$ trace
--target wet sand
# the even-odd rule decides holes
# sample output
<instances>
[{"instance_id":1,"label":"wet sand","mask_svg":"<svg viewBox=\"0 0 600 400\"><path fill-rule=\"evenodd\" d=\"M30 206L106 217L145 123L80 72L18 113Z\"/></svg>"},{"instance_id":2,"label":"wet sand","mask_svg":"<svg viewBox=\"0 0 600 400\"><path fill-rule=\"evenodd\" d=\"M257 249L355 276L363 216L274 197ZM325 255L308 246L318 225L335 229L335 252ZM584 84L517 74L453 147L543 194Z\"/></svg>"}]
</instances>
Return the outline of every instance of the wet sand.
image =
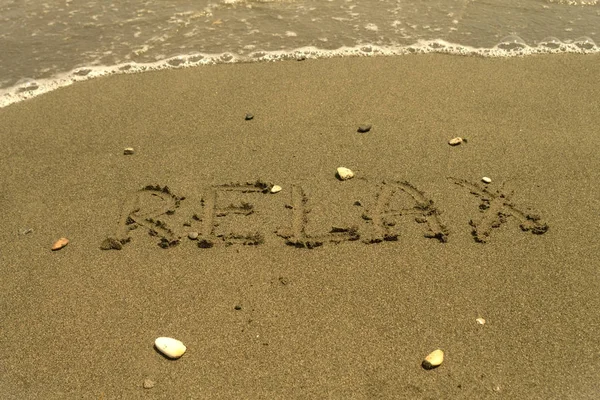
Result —
<instances>
[{"instance_id":1,"label":"wet sand","mask_svg":"<svg viewBox=\"0 0 600 400\"><path fill-rule=\"evenodd\" d=\"M0 254L1 343L0 396L5 399L224 398L351 399L595 398L600 393L599 290L599 248L596 237L600 220L600 128L600 56L557 55L506 59L423 55L386 58L352 58L215 66L109 77L80 83L0 110L0 206L3 211ZM189 350L179 360L167 360L152 348L157 336L171 336L184 342ZM421 368L423 358L438 347L446 352L444 364L430 371ZM336 178L337 166L353 169L355 177L344 182ZM71 242L58 252L49 249L62 236ZM468 141L454 148L446 142L457 135ZM108 238L122 250L100 250ZM358 125L373 124L369 133L357 133ZM275 195L267 192L275 183L284 189ZM198 232L200 240L189 240L188 232ZM154 382L154 388L142 388L146 378ZM126 146L135 148L134 155L123 155Z\"/></svg>"}]
</instances>

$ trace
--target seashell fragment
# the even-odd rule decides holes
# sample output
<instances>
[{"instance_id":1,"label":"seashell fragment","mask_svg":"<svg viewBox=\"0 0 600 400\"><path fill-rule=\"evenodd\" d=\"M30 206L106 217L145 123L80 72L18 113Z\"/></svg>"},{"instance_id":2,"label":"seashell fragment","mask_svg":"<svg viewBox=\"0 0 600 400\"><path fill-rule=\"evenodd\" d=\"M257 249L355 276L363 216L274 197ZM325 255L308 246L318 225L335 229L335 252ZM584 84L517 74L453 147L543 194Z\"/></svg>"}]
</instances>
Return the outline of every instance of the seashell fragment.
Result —
<instances>
[{"instance_id":1,"label":"seashell fragment","mask_svg":"<svg viewBox=\"0 0 600 400\"><path fill-rule=\"evenodd\" d=\"M63 237L56 241L52 246L52 251L56 251L61 249L66 246L69 242L69 240L68 239Z\"/></svg>"},{"instance_id":2,"label":"seashell fragment","mask_svg":"<svg viewBox=\"0 0 600 400\"><path fill-rule=\"evenodd\" d=\"M277 193L281 191L282 189L282 187L278 185L274 185L270 190L270 192L274 194L275 193Z\"/></svg>"},{"instance_id":3,"label":"seashell fragment","mask_svg":"<svg viewBox=\"0 0 600 400\"><path fill-rule=\"evenodd\" d=\"M337 174L340 180L346 180L350 179L354 177L354 172L347 168L343 167L338 167L337 170Z\"/></svg>"},{"instance_id":4,"label":"seashell fragment","mask_svg":"<svg viewBox=\"0 0 600 400\"><path fill-rule=\"evenodd\" d=\"M441 349L437 349L428 355L422 363L423 368L428 370L433 369L441 365L444 359L444 353Z\"/></svg>"},{"instance_id":5,"label":"seashell fragment","mask_svg":"<svg viewBox=\"0 0 600 400\"><path fill-rule=\"evenodd\" d=\"M477 318L476 321L478 324L483 325L487 322L486 321L484 318Z\"/></svg>"},{"instance_id":6,"label":"seashell fragment","mask_svg":"<svg viewBox=\"0 0 600 400\"><path fill-rule=\"evenodd\" d=\"M464 140L460 137L456 137L451 139L450 139L448 143L449 145L454 146L460 145L463 141Z\"/></svg>"},{"instance_id":7,"label":"seashell fragment","mask_svg":"<svg viewBox=\"0 0 600 400\"><path fill-rule=\"evenodd\" d=\"M127 155L133 155L134 153L134 148L130 147L124 149L124 153L122 154Z\"/></svg>"},{"instance_id":8,"label":"seashell fragment","mask_svg":"<svg viewBox=\"0 0 600 400\"><path fill-rule=\"evenodd\" d=\"M492 182L491 178L487 177L483 177L482 180L484 183L488 184Z\"/></svg>"},{"instance_id":9,"label":"seashell fragment","mask_svg":"<svg viewBox=\"0 0 600 400\"><path fill-rule=\"evenodd\" d=\"M180 341L176 339L167 337L160 337L155 340L155 346L157 350L167 357L173 359L178 359L184 354L186 350L186 346Z\"/></svg>"}]
</instances>

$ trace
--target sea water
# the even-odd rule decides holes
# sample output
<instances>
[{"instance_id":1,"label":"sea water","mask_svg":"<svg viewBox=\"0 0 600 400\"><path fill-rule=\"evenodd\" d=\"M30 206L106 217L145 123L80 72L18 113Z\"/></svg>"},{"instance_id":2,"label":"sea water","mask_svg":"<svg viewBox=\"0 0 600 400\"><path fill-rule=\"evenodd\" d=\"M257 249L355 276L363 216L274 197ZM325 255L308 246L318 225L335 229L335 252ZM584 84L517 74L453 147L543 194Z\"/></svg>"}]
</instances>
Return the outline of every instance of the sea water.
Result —
<instances>
[{"instance_id":1,"label":"sea water","mask_svg":"<svg viewBox=\"0 0 600 400\"><path fill-rule=\"evenodd\" d=\"M294 58L317 58L339 56L366 56L440 52L456 54L505 57L544 53L598 53L600 46L600 0L188 0L158 1L136 0L121 1L79 0L0 0L0 107L82 80L113 73L126 73L221 63L267 61Z\"/></svg>"}]
</instances>

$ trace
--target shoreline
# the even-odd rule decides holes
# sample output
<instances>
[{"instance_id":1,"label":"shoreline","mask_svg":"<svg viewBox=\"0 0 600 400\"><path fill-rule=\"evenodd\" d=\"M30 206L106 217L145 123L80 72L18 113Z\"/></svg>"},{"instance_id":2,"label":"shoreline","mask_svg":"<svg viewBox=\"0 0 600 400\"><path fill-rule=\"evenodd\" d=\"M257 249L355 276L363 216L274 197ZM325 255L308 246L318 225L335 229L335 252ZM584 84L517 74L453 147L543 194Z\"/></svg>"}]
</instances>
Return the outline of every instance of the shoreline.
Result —
<instances>
[{"instance_id":1,"label":"shoreline","mask_svg":"<svg viewBox=\"0 0 600 400\"><path fill-rule=\"evenodd\" d=\"M466 57L503 58L557 55L600 55L600 47L587 48L588 42L560 42L561 49L556 48L557 43L539 44L535 47L506 45L504 49L500 44L492 48L479 48L450 42L440 39L434 39L398 47L367 45L360 45L333 50L329 50L308 46L286 51L258 51L245 56L235 55L230 52L215 54L192 53L175 56L159 61L143 63L127 62L109 66L89 65L58 73L50 78L36 79L28 78L26 83L5 88L0 88L0 109L22 101L28 100L76 83L115 75L173 70L225 64L277 62L296 60L302 61L308 59L314 60L344 57L390 57L439 54Z\"/></svg>"}]
</instances>

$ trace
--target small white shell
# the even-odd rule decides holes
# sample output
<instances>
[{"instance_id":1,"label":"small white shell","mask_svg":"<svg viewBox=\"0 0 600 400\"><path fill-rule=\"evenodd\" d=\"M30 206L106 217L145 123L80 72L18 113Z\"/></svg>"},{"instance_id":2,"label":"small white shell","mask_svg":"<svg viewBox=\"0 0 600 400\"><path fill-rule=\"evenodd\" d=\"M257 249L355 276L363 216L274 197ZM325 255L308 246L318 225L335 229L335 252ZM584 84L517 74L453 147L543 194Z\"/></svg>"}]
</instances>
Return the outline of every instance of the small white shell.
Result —
<instances>
[{"instance_id":1,"label":"small white shell","mask_svg":"<svg viewBox=\"0 0 600 400\"><path fill-rule=\"evenodd\" d=\"M354 172L351 170L347 168L343 167L338 167L337 169L337 173L338 177L342 180L346 180L350 179L354 177Z\"/></svg>"},{"instance_id":2,"label":"small white shell","mask_svg":"<svg viewBox=\"0 0 600 400\"><path fill-rule=\"evenodd\" d=\"M477 318L476 321L478 324L483 325L487 322L486 321L484 318Z\"/></svg>"},{"instance_id":3,"label":"small white shell","mask_svg":"<svg viewBox=\"0 0 600 400\"><path fill-rule=\"evenodd\" d=\"M488 184L492 182L491 178L487 177L483 177L482 180L484 183Z\"/></svg>"},{"instance_id":4,"label":"small white shell","mask_svg":"<svg viewBox=\"0 0 600 400\"><path fill-rule=\"evenodd\" d=\"M442 363L444 359L444 353L441 349L437 349L428 355L422 363L423 368L428 369L432 369L437 367L442 364Z\"/></svg>"},{"instance_id":5,"label":"small white shell","mask_svg":"<svg viewBox=\"0 0 600 400\"><path fill-rule=\"evenodd\" d=\"M282 187L278 185L274 185L271 189L270 192L274 194L280 192L282 189Z\"/></svg>"},{"instance_id":6,"label":"small white shell","mask_svg":"<svg viewBox=\"0 0 600 400\"><path fill-rule=\"evenodd\" d=\"M156 349L166 356L172 359L176 359L180 357L184 354L186 350L186 346L180 341L176 339L167 337L160 337L155 340L155 345Z\"/></svg>"}]
</instances>

